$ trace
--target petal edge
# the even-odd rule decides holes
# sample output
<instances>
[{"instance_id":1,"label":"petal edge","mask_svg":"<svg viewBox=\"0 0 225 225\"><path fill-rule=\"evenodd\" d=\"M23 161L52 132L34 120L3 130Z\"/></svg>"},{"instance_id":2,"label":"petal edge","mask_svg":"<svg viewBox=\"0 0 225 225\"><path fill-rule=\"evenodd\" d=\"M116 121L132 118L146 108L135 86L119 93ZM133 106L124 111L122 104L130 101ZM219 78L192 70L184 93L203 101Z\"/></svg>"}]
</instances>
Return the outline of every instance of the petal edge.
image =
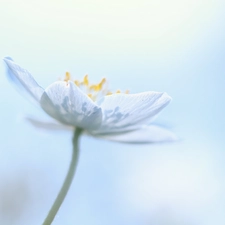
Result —
<instances>
[{"instance_id":1,"label":"petal edge","mask_svg":"<svg viewBox=\"0 0 225 225\"><path fill-rule=\"evenodd\" d=\"M26 70L21 67L17 64L9 57L6 57L3 59L7 66L7 77L15 84L17 89L24 90L28 93L38 102L39 102L44 91L44 89L40 86L38 84L34 79L30 73Z\"/></svg>"},{"instance_id":2,"label":"petal edge","mask_svg":"<svg viewBox=\"0 0 225 225\"><path fill-rule=\"evenodd\" d=\"M94 135L95 137L100 138L106 139L110 141L121 142L121 143L140 144L147 144L154 143L169 142L178 141L179 139L178 138L173 132L158 126L154 125L149 125L151 126L145 126L139 129L124 133L113 134L99 135Z\"/></svg>"}]
</instances>

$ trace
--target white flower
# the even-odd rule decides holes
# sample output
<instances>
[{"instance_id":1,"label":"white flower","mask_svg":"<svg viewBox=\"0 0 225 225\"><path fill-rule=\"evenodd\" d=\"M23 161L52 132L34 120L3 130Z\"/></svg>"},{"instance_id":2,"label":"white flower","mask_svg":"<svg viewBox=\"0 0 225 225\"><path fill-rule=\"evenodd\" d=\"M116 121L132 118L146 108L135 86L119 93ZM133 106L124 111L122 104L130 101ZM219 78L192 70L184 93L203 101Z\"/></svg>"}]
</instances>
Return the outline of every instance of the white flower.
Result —
<instances>
[{"instance_id":1,"label":"white flower","mask_svg":"<svg viewBox=\"0 0 225 225\"><path fill-rule=\"evenodd\" d=\"M29 118L30 122L39 127L54 129L72 129L75 127L80 127L89 135L114 141L132 143L148 143L168 141L173 141L178 138L170 131L155 125L148 125L155 117L172 99L165 93L150 91L136 94L116 93L114 94L105 92L102 87L105 82L105 78L98 85L90 85L86 75L82 84L77 81L71 81L69 73L66 73L66 77L64 81L56 81L44 89L36 82L29 72L17 65L11 58L7 57L4 60L7 66L7 76L21 89L26 90L45 112L56 120L54 123L48 121L47 123Z\"/></svg>"}]
</instances>

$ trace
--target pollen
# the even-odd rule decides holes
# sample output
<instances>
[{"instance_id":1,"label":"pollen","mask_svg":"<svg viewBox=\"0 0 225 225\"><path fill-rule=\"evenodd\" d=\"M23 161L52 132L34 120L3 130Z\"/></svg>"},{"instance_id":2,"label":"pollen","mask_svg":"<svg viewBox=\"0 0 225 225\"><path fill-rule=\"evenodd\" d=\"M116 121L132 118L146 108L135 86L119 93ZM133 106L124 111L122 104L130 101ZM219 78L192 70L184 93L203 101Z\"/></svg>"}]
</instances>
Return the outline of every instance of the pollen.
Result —
<instances>
[{"instance_id":1,"label":"pollen","mask_svg":"<svg viewBox=\"0 0 225 225\"><path fill-rule=\"evenodd\" d=\"M100 90L101 90L106 81L106 77L105 79L104 77L98 85Z\"/></svg>"},{"instance_id":2,"label":"pollen","mask_svg":"<svg viewBox=\"0 0 225 225\"><path fill-rule=\"evenodd\" d=\"M106 95L112 95L113 93L109 91L109 93L108 91Z\"/></svg>"},{"instance_id":3,"label":"pollen","mask_svg":"<svg viewBox=\"0 0 225 225\"><path fill-rule=\"evenodd\" d=\"M83 84L86 86L90 85L89 84L89 82L88 75L85 75L83 80Z\"/></svg>"},{"instance_id":4,"label":"pollen","mask_svg":"<svg viewBox=\"0 0 225 225\"><path fill-rule=\"evenodd\" d=\"M80 82L78 80L74 80L74 83L78 86L80 86Z\"/></svg>"},{"instance_id":5,"label":"pollen","mask_svg":"<svg viewBox=\"0 0 225 225\"><path fill-rule=\"evenodd\" d=\"M100 82L96 84L90 84L89 79L87 74L85 75L81 81L77 80L73 80L69 72L66 72L65 74L64 81L66 82L71 81L75 82L73 83L78 86L83 92L87 94L88 97L95 101L100 98L106 96L108 96L114 94L118 94L122 93L129 94L129 91L127 90L124 92L120 92L122 91L118 90L115 92L114 93L108 89L107 81L106 78L102 78Z\"/></svg>"},{"instance_id":6,"label":"pollen","mask_svg":"<svg viewBox=\"0 0 225 225\"><path fill-rule=\"evenodd\" d=\"M98 86L96 85L92 85L88 87L90 88L89 89L92 91L93 90L94 91L98 91Z\"/></svg>"},{"instance_id":7,"label":"pollen","mask_svg":"<svg viewBox=\"0 0 225 225\"><path fill-rule=\"evenodd\" d=\"M88 95L88 97L92 98L93 97L91 93L86 94Z\"/></svg>"},{"instance_id":8,"label":"pollen","mask_svg":"<svg viewBox=\"0 0 225 225\"><path fill-rule=\"evenodd\" d=\"M67 81L71 80L71 76L69 72L66 72L65 76L64 81L69 82Z\"/></svg>"}]
</instances>

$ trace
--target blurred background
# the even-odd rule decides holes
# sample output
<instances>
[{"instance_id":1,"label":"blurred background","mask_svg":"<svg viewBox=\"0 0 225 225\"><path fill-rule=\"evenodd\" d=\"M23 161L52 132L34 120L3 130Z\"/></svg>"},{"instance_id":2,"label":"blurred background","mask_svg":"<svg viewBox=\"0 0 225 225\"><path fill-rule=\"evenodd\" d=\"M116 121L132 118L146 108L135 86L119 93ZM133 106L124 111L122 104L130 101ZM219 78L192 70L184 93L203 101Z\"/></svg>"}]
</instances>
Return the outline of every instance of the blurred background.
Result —
<instances>
[{"instance_id":1,"label":"blurred background","mask_svg":"<svg viewBox=\"0 0 225 225\"><path fill-rule=\"evenodd\" d=\"M91 81L97 82L103 77L107 77L112 90L129 90L133 93L151 90L158 91L166 91L173 99L172 103L161 113L156 122L167 127L176 133L182 140L176 143L148 145L131 145L109 142L88 137L82 137L80 159L77 172L71 188L53 224L112 225L225 225L225 157L224 150L225 118L224 94L225 74L225 31L224 27L225 15L225 2L221 0L141 0L137 1L119 0L110 1L96 0L35 1L31 0L1 0L0 15L0 57L10 56L20 65L30 71L40 85L45 87L62 77L69 70L74 78L81 78L88 72ZM70 162L72 132L52 132L36 129L23 119L26 114L47 120L47 115L18 94L6 78L3 61L0 67L0 107L0 224L8 225L41 224L44 219L60 188Z\"/></svg>"}]
</instances>

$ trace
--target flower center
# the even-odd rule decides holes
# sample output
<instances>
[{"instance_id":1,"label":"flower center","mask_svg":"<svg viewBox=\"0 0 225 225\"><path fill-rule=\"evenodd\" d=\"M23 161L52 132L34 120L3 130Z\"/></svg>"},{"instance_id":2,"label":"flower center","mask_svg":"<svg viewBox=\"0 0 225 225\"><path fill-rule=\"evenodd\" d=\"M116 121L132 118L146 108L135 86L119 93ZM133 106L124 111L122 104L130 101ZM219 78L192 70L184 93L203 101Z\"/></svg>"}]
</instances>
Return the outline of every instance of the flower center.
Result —
<instances>
[{"instance_id":1,"label":"flower center","mask_svg":"<svg viewBox=\"0 0 225 225\"><path fill-rule=\"evenodd\" d=\"M70 73L68 72L66 72L65 76L64 81L69 82L67 81L72 81L84 92L94 101L95 101L100 98L107 95L117 94L122 93L119 89L115 92L114 93L110 91L107 84L109 84L108 83L104 77L99 83L95 84L90 84L89 80L88 75L85 75L83 79L84 80L78 81L80 80L73 80ZM127 90L123 93L128 94L129 94L129 90Z\"/></svg>"}]
</instances>

